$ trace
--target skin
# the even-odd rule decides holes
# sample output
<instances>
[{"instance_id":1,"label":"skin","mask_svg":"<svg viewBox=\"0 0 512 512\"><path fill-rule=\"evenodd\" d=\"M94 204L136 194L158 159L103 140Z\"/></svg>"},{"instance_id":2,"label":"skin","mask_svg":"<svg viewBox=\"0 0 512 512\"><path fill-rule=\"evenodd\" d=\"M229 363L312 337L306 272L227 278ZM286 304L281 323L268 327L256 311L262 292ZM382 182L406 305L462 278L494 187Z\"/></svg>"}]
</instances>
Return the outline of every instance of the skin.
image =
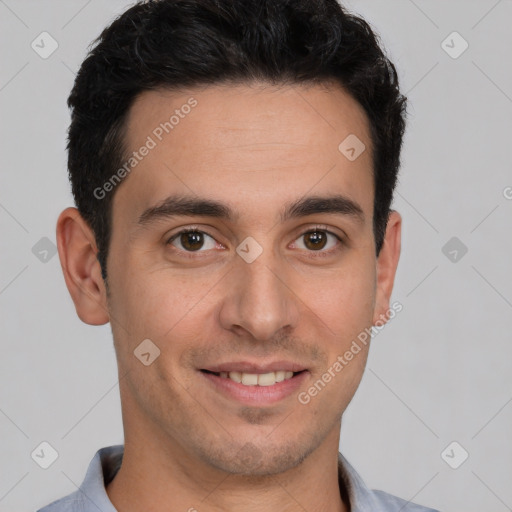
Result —
<instances>
[{"instance_id":1,"label":"skin","mask_svg":"<svg viewBox=\"0 0 512 512\"><path fill-rule=\"evenodd\" d=\"M368 119L360 105L338 86L273 86L256 83L195 88L185 91L154 91L141 93L130 110L125 143L130 152L140 147L155 128L192 96L198 104L140 163L114 191L112 233L107 264L108 291L101 277L94 235L75 208L67 208L59 217L57 228L58 249L65 278L79 317L91 326L111 322L118 363L125 441L123 466L106 491L115 507L122 512L182 510L217 511L346 511L349 507L339 494L337 459L342 415L362 380L369 344L305 406L298 401L296 392L273 405L251 407L224 396L207 383L199 370L220 362L289 360L307 364L308 374L299 391L306 391L349 347L358 334L386 317L400 252L401 216L396 210L391 213L382 250L376 258L372 225L374 193ZM234 221L197 216L167 218L142 226L137 223L141 213L173 193L185 193L226 203L239 215ZM309 195L329 196L340 193L359 204L365 215L362 223L347 215L320 213L280 222L283 205ZM180 229L192 226L208 234L199 252L187 251L179 239L166 243ZM355 161L349 161L337 147L350 134L356 134L367 148ZM249 264L235 252L238 245L250 235L264 250L256 260ZM132 352L147 337L160 349L160 356L147 367ZM328 234L325 248L312 248L305 233L318 225L341 237L343 242ZM318 254L338 245L338 250L323 257Z\"/></svg>"}]
</instances>

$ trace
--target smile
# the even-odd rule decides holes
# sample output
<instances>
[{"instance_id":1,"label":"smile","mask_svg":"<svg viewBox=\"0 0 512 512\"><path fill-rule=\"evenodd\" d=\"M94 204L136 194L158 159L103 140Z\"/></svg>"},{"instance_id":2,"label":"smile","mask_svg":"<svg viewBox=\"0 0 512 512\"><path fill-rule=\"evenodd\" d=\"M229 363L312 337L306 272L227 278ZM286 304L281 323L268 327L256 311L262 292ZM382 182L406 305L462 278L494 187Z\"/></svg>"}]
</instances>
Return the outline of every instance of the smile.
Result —
<instances>
[{"instance_id":1,"label":"smile","mask_svg":"<svg viewBox=\"0 0 512 512\"><path fill-rule=\"evenodd\" d=\"M240 383L246 386L271 386L282 381L290 379L294 376L294 372L290 371L280 370L273 372L259 374L233 371L227 372L210 372L207 370L202 370L206 372L212 373L222 378L227 378L237 383Z\"/></svg>"},{"instance_id":2,"label":"smile","mask_svg":"<svg viewBox=\"0 0 512 512\"><path fill-rule=\"evenodd\" d=\"M286 398L296 394L304 384L310 373L308 370L295 371L287 370L266 371L261 373L234 371L221 371L217 372L203 369L198 372L205 380L210 390L226 399L247 405L256 406L267 406L278 403Z\"/></svg>"}]
</instances>

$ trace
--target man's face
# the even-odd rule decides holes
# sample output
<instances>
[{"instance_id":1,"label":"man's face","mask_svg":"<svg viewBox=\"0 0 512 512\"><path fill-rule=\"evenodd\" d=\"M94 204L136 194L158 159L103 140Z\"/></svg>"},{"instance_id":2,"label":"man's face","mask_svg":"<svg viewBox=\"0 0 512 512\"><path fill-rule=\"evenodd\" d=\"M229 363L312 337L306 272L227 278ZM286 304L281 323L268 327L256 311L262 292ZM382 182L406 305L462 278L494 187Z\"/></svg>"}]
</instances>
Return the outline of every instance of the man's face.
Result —
<instances>
[{"instance_id":1,"label":"man's face","mask_svg":"<svg viewBox=\"0 0 512 512\"><path fill-rule=\"evenodd\" d=\"M114 192L112 234L108 257L109 309L120 371L126 441L145 438L172 452L229 472L277 473L293 467L328 439L338 438L341 415L355 392L366 364L367 345L305 405L297 397L309 389L384 311L379 307L375 247L372 229L374 191L368 121L361 107L339 88L305 87L259 87L246 85L194 89L187 92L152 91L141 94L130 111L125 142L130 154L144 145L152 147ZM161 207L169 196L186 196L193 201L214 201L230 209L232 218L209 215L214 208L197 215L171 215ZM361 214L313 209L303 217L289 206L312 197L333 198L340 195L361 207ZM245 370L247 374L271 373L269 368L295 371L293 378L268 386L249 386L236 382L237 374L219 373ZM352 133L366 145L366 150L352 162L337 147ZM147 366L133 352L147 338L160 350L160 355ZM180 114L169 132L157 128L179 109ZM254 382L254 375L238 376L248 383ZM200 232L178 235L186 227Z\"/></svg>"}]
</instances>

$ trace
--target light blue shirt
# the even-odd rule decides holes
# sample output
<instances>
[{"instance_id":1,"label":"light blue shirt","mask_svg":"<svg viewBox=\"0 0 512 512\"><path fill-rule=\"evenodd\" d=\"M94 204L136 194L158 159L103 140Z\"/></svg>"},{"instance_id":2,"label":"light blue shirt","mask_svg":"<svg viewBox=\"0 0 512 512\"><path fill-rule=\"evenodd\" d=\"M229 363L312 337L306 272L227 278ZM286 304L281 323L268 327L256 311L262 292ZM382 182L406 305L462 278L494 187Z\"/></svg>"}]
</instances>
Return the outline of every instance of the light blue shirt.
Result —
<instances>
[{"instance_id":1,"label":"light blue shirt","mask_svg":"<svg viewBox=\"0 0 512 512\"><path fill-rule=\"evenodd\" d=\"M105 487L114 477L121 465L124 448L123 444L101 448L97 451L90 464L83 482L78 490L67 496L57 500L37 511L38 512L117 512L107 495ZM347 489L351 512L438 512L438 511L408 502L404 500L381 491L373 491L367 488L362 479L341 453L338 453L339 481L341 487Z\"/></svg>"}]
</instances>

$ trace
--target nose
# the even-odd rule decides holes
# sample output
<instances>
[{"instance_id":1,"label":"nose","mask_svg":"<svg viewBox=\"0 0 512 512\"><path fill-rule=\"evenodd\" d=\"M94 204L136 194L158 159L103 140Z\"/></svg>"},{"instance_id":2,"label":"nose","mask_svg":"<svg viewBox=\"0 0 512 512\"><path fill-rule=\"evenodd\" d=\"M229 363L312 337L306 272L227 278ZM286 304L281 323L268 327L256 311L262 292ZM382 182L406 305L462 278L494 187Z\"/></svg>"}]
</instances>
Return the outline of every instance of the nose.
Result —
<instances>
[{"instance_id":1,"label":"nose","mask_svg":"<svg viewBox=\"0 0 512 512\"><path fill-rule=\"evenodd\" d=\"M264 251L254 262L248 263L241 258L235 263L236 268L227 275L228 289L224 297L220 312L220 321L223 328L245 337L248 333L256 340L262 341L269 340L278 335L281 330L290 331L296 328L299 317L299 305L300 301L287 281L283 265L277 265L269 251Z\"/></svg>"}]
</instances>

